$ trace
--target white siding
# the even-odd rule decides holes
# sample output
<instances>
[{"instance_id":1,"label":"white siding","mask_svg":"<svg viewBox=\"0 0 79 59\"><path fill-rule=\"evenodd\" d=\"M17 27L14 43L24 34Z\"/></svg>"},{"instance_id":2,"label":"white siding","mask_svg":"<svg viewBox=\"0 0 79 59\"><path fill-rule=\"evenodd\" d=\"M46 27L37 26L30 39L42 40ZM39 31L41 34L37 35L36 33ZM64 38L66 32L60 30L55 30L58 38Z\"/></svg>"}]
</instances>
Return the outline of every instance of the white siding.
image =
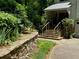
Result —
<instances>
[{"instance_id":1,"label":"white siding","mask_svg":"<svg viewBox=\"0 0 79 59\"><path fill-rule=\"evenodd\" d=\"M77 2L76 4L77 0L70 0L71 4L70 12L71 10L70 14L70 18L75 19L76 19L76 14L77 16L76 12L77 14Z\"/></svg>"},{"instance_id":2,"label":"white siding","mask_svg":"<svg viewBox=\"0 0 79 59\"><path fill-rule=\"evenodd\" d=\"M79 19L79 0L77 0L77 19Z\"/></svg>"}]
</instances>

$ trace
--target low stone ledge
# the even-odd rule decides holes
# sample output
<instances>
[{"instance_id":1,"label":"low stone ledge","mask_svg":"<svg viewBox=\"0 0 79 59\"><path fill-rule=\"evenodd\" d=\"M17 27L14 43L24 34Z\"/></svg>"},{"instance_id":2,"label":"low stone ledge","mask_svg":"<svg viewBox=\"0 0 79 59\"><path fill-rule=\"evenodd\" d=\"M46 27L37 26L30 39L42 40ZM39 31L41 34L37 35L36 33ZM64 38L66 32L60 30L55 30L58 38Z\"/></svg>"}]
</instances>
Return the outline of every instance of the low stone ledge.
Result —
<instances>
[{"instance_id":1,"label":"low stone ledge","mask_svg":"<svg viewBox=\"0 0 79 59\"><path fill-rule=\"evenodd\" d=\"M6 46L0 47L0 59L24 59L23 56L24 52L25 54L25 55L29 53L30 49L32 49L32 47L31 47L33 44L38 35L38 32L33 32L30 34L24 34L20 36L22 37L18 38L20 39L14 42L9 46L4 47ZM21 56L23 57L20 57Z\"/></svg>"}]
</instances>

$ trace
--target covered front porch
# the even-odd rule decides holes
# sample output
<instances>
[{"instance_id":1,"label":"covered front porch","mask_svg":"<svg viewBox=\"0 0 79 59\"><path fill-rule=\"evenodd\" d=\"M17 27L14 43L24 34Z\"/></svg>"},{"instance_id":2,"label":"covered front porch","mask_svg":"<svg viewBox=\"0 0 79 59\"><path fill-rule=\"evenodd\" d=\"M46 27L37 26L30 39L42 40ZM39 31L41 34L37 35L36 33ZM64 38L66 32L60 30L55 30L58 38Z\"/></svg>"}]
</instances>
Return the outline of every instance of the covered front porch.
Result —
<instances>
[{"instance_id":1,"label":"covered front porch","mask_svg":"<svg viewBox=\"0 0 79 59\"><path fill-rule=\"evenodd\" d=\"M64 18L69 18L70 16L70 6L71 8L70 2L63 2L65 3L60 3L54 4L44 9L45 11L46 16L47 14L48 21L46 25L45 23L45 25L42 29L42 34L44 37L45 38L50 38L57 39L61 39L62 34L61 34L60 30L61 32L62 27L62 23L61 23ZM46 31L44 33L43 29L46 28Z\"/></svg>"},{"instance_id":2,"label":"covered front porch","mask_svg":"<svg viewBox=\"0 0 79 59\"><path fill-rule=\"evenodd\" d=\"M54 4L50 6L45 9L45 13L47 16L49 23L50 21L49 27L50 29L54 29L57 25L57 24L63 20L65 18L69 18L70 16L70 6L71 8L70 2L63 2L65 3L60 3Z\"/></svg>"}]
</instances>

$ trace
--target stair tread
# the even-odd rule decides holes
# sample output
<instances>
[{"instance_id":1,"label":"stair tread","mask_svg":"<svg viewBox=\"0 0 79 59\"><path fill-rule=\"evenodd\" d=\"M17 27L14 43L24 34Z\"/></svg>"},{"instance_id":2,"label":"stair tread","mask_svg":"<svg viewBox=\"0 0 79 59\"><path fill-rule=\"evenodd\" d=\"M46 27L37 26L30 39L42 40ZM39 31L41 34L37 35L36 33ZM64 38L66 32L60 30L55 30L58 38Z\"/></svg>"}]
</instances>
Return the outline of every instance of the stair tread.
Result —
<instances>
[{"instance_id":1,"label":"stair tread","mask_svg":"<svg viewBox=\"0 0 79 59\"><path fill-rule=\"evenodd\" d=\"M59 38L58 38L60 34L60 32L58 31L54 32L56 31L50 30L46 30L43 34L38 37L45 38L56 39L61 39Z\"/></svg>"}]
</instances>

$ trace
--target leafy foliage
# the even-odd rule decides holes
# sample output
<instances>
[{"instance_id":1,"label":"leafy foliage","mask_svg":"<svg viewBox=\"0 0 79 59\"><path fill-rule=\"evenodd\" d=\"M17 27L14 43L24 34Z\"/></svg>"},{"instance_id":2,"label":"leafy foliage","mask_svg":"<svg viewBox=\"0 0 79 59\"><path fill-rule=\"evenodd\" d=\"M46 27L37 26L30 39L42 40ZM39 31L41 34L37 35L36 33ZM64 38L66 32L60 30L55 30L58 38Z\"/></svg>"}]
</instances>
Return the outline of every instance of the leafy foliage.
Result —
<instances>
[{"instance_id":1,"label":"leafy foliage","mask_svg":"<svg viewBox=\"0 0 79 59\"><path fill-rule=\"evenodd\" d=\"M15 41L15 38L18 37L19 33L19 32L18 28L19 29L18 25L20 20L13 15L14 14L9 14L4 12L0 12L0 44L4 44L5 42L5 41L9 40L10 41Z\"/></svg>"},{"instance_id":2,"label":"leafy foliage","mask_svg":"<svg viewBox=\"0 0 79 59\"><path fill-rule=\"evenodd\" d=\"M34 26L38 31L40 31L42 27L40 26L43 25L42 20L41 19L44 13L44 8L45 8L50 5L53 4L54 0L0 0L0 7L1 11L5 11L11 13L16 14L16 16L22 19L22 23L23 21L25 26L25 22L24 21L28 22L28 20L31 24L32 22Z\"/></svg>"},{"instance_id":3,"label":"leafy foliage","mask_svg":"<svg viewBox=\"0 0 79 59\"><path fill-rule=\"evenodd\" d=\"M34 24L36 29L40 32L43 24L42 19L41 19L44 13L44 9L48 6L52 4L53 4L54 1L52 0L29 0L27 3L27 15L29 20ZM44 19L43 18L43 20L44 20ZM45 18L45 20L46 20L46 19Z\"/></svg>"},{"instance_id":4,"label":"leafy foliage","mask_svg":"<svg viewBox=\"0 0 79 59\"><path fill-rule=\"evenodd\" d=\"M14 0L0 0L0 10L3 11L10 12L14 12L16 4L16 1Z\"/></svg>"},{"instance_id":5,"label":"leafy foliage","mask_svg":"<svg viewBox=\"0 0 79 59\"><path fill-rule=\"evenodd\" d=\"M54 0L47 0L48 7L50 4L51 6L53 2L54 4Z\"/></svg>"},{"instance_id":6,"label":"leafy foliage","mask_svg":"<svg viewBox=\"0 0 79 59\"><path fill-rule=\"evenodd\" d=\"M32 27L36 28L40 33L43 24L45 21L45 19L43 15L44 13L43 9L47 7L51 2L51 4L54 3L50 0L0 0L0 44L4 44L5 42L9 42L7 40L11 41L15 41L19 34L22 30L23 29L24 30L26 28L34 28ZM5 12L2 12L3 11Z\"/></svg>"},{"instance_id":7,"label":"leafy foliage","mask_svg":"<svg viewBox=\"0 0 79 59\"><path fill-rule=\"evenodd\" d=\"M24 5L17 3L16 5L16 9L18 13L17 14L18 16L21 20L21 25L23 25L25 27L32 27L33 23L32 25L32 22L27 19L27 13L26 9L27 7L23 4Z\"/></svg>"},{"instance_id":8,"label":"leafy foliage","mask_svg":"<svg viewBox=\"0 0 79 59\"><path fill-rule=\"evenodd\" d=\"M66 19L68 18L64 19L62 23L63 25L63 34L65 38L70 38L70 34L71 36L74 32L74 20L72 19Z\"/></svg>"}]
</instances>

